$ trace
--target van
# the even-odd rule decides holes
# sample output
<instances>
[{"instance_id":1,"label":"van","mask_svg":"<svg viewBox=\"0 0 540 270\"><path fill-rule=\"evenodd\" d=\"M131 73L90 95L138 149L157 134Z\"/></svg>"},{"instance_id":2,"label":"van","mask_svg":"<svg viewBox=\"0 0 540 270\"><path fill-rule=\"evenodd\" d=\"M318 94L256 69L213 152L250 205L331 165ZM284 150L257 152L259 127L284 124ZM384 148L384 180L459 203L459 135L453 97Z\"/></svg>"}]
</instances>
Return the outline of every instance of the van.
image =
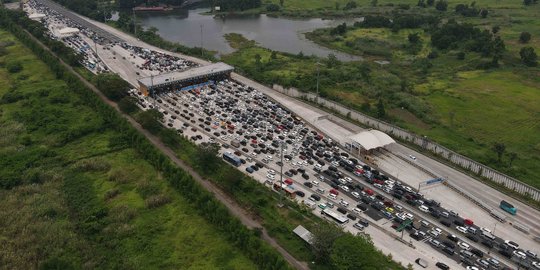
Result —
<instances>
[{"instance_id":1,"label":"van","mask_svg":"<svg viewBox=\"0 0 540 270\"><path fill-rule=\"evenodd\" d=\"M482 236L483 236L488 239L493 240L495 240L496 239L494 235L490 233L484 233L483 231Z\"/></svg>"},{"instance_id":2,"label":"van","mask_svg":"<svg viewBox=\"0 0 540 270\"><path fill-rule=\"evenodd\" d=\"M469 233L476 234L477 230L476 228L472 227L468 227L468 229L467 229Z\"/></svg>"},{"instance_id":3,"label":"van","mask_svg":"<svg viewBox=\"0 0 540 270\"><path fill-rule=\"evenodd\" d=\"M467 250L462 250L460 253L461 257L468 259L472 258L474 255L473 253Z\"/></svg>"},{"instance_id":4,"label":"van","mask_svg":"<svg viewBox=\"0 0 540 270\"><path fill-rule=\"evenodd\" d=\"M421 223L421 226L425 227L429 227L430 223L425 220L423 220L419 223Z\"/></svg>"},{"instance_id":5,"label":"van","mask_svg":"<svg viewBox=\"0 0 540 270\"><path fill-rule=\"evenodd\" d=\"M323 190L325 189L317 188L316 191L317 193L324 194L325 191Z\"/></svg>"}]
</instances>

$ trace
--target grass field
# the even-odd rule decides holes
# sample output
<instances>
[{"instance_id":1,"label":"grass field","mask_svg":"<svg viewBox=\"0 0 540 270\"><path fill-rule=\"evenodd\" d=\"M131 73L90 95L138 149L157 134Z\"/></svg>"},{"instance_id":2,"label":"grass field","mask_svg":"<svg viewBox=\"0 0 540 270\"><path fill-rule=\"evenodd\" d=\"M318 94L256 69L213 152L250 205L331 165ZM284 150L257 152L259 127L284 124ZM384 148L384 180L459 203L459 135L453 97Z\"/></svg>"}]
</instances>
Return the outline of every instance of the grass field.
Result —
<instances>
[{"instance_id":1,"label":"grass field","mask_svg":"<svg viewBox=\"0 0 540 270\"><path fill-rule=\"evenodd\" d=\"M245 257L190 207L189 203L168 185L155 170L132 149L124 146L117 133L107 127L100 116L81 102L75 94L71 93L63 81L56 80L47 67L8 33L0 30L0 45L5 49L0 57L0 134L0 224L0 266L10 269L35 269L43 267L50 269L120 269L256 269L255 265ZM19 63L23 70L11 73L4 67Z\"/></svg>"},{"instance_id":2,"label":"grass field","mask_svg":"<svg viewBox=\"0 0 540 270\"><path fill-rule=\"evenodd\" d=\"M357 28L347 31L345 35L335 36L329 34L329 29L319 29L307 34L308 38L321 45L344 52L363 56L367 61L370 80L358 75L357 67L363 64L347 63L325 68L321 72L321 91L322 95L373 115L373 107L379 98L384 99L389 120L434 140L454 150L515 177L540 189L540 136L535 135L540 132L540 68L526 68L520 61L519 50L525 46L532 46L540 55L540 4L524 7L521 1L476 1L476 7L488 9L489 13L486 19L478 17L464 17L454 12L455 5L465 2L450 0L447 12L438 12L432 7L424 8L416 7L417 1L406 0L386 1L380 0L376 7L371 6L371 0L358 0L358 8L350 11L349 15L402 13L407 14L439 14L445 18L470 23L480 28L490 30L495 26L500 26L499 36L505 41L506 49L499 68L486 71L477 69L477 64L485 60L477 53L467 52L464 60L456 60L457 51L442 52L435 60L423 60L432 51L429 34L422 29L403 29L396 32L381 28ZM264 82L297 87L303 90L312 91L317 59L300 58L280 53L276 59L269 59L270 51L250 45L224 58L246 73ZM336 1L342 7L349 1L284 0L283 15L300 14L311 16L324 16L334 9ZM407 39L408 33L419 33L423 41L419 48L412 48ZM495 143L505 143L506 150L500 163L491 147ZM519 43L519 34L525 30L532 34L532 40L526 44ZM373 60L388 60L392 64L385 66L373 65ZM257 68L254 58L258 53L261 57L262 67ZM410 10L398 9L396 4L410 4ZM515 153L517 157L513 161L510 157ZM339 74L349 74L345 78ZM280 4L278 0L271 1Z\"/></svg>"}]
</instances>

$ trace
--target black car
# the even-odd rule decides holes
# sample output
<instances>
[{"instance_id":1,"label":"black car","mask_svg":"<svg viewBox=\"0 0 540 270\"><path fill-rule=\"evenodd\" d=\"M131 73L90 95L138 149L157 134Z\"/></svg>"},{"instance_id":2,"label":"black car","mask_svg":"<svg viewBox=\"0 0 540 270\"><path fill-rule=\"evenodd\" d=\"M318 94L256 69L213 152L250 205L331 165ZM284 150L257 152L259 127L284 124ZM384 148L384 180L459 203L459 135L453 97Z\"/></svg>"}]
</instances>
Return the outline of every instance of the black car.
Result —
<instances>
[{"instance_id":1,"label":"black car","mask_svg":"<svg viewBox=\"0 0 540 270\"><path fill-rule=\"evenodd\" d=\"M478 257L481 258L485 255L484 254L481 250L474 248L473 248L469 251Z\"/></svg>"},{"instance_id":2,"label":"black car","mask_svg":"<svg viewBox=\"0 0 540 270\"><path fill-rule=\"evenodd\" d=\"M447 265L441 262L437 262L436 265L439 269L447 270L451 268Z\"/></svg>"},{"instance_id":3,"label":"black car","mask_svg":"<svg viewBox=\"0 0 540 270\"><path fill-rule=\"evenodd\" d=\"M348 214L347 216L349 219L354 221L355 219L356 221L356 216L352 215L353 214Z\"/></svg>"},{"instance_id":4,"label":"black car","mask_svg":"<svg viewBox=\"0 0 540 270\"><path fill-rule=\"evenodd\" d=\"M439 222L447 227L450 227L451 225L450 221L449 221L445 219L444 219Z\"/></svg>"},{"instance_id":5,"label":"black car","mask_svg":"<svg viewBox=\"0 0 540 270\"><path fill-rule=\"evenodd\" d=\"M347 210L345 208L339 207L338 206L337 211L343 214L346 214L347 212Z\"/></svg>"},{"instance_id":6,"label":"black car","mask_svg":"<svg viewBox=\"0 0 540 270\"><path fill-rule=\"evenodd\" d=\"M314 185L310 182L304 182L303 185L305 185L307 187L312 188L313 186Z\"/></svg>"},{"instance_id":7,"label":"black car","mask_svg":"<svg viewBox=\"0 0 540 270\"><path fill-rule=\"evenodd\" d=\"M459 240L460 239L456 236L452 234L448 234L447 237L449 239L454 242L458 242Z\"/></svg>"},{"instance_id":8,"label":"black car","mask_svg":"<svg viewBox=\"0 0 540 270\"><path fill-rule=\"evenodd\" d=\"M444 247L443 250L444 252L451 256L454 255L454 250L452 248L448 247Z\"/></svg>"},{"instance_id":9,"label":"black car","mask_svg":"<svg viewBox=\"0 0 540 270\"><path fill-rule=\"evenodd\" d=\"M478 238L472 234L467 234L466 237L472 241L474 242L478 242Z\"/></svg>"},{"instance_id":10,"label":"black car","mask_svg":"<svg viewBox=\"0 0 540 270\"><path fill-rule=\"evenodd\" d=\"M296 193L295 194L301 197L305 197L305 193L299 190L298 190L294 192Z\"/></svg>"},{"instance_id":11,"label":"black car","mask_svg":"<svg viewBox=\"0 0 540 270\"><path fill-rule=\"evenodd\" d=\"M310 197L314 199L316 201L320 201L321 197L315 194L312 194Z\"/></svg>"},{"instance_id":12,"label":"black car","mask_svg":"<svg viewBox=\"0 0 540 270\"><path fill-rule=\"evenodd\" d=\"M481 243L487 247L489 248L493 248L493 246L494 246L492 241L487 239L484 239Z\"/></svg>"},{"instance_id":13,"label":"black car","mask_svg":"<svg viewBox=\"0 0 540 270\"><path fill-rule=\"evenodd\" d=\"M442 242L443 245L452 249L456 248L455 247L455 244L452 242L446 240Z\"/></svg>"}]
</instances>

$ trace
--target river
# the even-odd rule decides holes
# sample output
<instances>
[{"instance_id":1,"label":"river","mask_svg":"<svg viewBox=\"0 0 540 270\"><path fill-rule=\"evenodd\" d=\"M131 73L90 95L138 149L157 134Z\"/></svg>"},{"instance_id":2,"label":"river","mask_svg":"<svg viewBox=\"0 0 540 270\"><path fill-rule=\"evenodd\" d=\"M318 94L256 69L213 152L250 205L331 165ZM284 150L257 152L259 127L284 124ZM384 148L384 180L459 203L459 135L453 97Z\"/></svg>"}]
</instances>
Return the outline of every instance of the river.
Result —
<instances>
[{"instance_id":1,"label":"river","mask_svg":"<svg viewBox=\"0 0 540 270\"><path fill-rule=\"evenodd\" d=\"M301 19L277 18L262 15L228 16L224 18L215 18L209 15L201 15L209 9L194 9L190 10L178 10L166 13L148 12L137 13L137 17L144 28L156 27L160 36L167 40L176 42L191 47L201 47L201 31L202 33L202 44L205 49L216 51L220 54L227 54L235 51L228 44L223 35L227 33L239 33L247 38L255 41L261 46L273 50L297 54L301 52L305 55L314 55L325 57L332 53L341 61L361 60L360 57L338 52L318 45L306 39L303 33L319 28L332 27L344 22L350 24L354 23L354 19L345 20Z\"/></svg>"}]
</instances>

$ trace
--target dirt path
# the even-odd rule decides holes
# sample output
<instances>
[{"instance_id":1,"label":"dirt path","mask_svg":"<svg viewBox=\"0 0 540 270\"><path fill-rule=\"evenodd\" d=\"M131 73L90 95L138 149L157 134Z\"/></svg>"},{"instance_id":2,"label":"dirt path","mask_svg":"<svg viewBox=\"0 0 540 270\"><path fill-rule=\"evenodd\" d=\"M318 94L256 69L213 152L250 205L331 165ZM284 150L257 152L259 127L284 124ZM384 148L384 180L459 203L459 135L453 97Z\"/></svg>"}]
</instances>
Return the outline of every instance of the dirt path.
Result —
<instances>
[{"instance_id":1,"label":"dirt path","mask_svg":"<svg viewBox=\"0 0 540 270\"><path fill-rule=\"evenodd\" d=\"M246 211L231 198L210 181L202 177L191 167L175 156L174 151L162 143L160 139L146 130L130 116L125 114L119 109L117 104L111 101L99 91L96 87L75 71L72 67L65 63L62 59L58 58L62 64L89 88L101 98L103 102L114 108L120 114L136 129L141 133L156 147L172 160L178 166L187 172L200 184L209 191L222 203L228 208L230 212L242 222L247 228L262 228L262 233L261 238L277 250L289 264L297 269L309 269L307 263L298 260L277 243L277 241L271 237L261 223L253 219L247 211ZM52 54L56 56L56 54L25 30L35 41Z\"/></svg>"}]
</instances>

